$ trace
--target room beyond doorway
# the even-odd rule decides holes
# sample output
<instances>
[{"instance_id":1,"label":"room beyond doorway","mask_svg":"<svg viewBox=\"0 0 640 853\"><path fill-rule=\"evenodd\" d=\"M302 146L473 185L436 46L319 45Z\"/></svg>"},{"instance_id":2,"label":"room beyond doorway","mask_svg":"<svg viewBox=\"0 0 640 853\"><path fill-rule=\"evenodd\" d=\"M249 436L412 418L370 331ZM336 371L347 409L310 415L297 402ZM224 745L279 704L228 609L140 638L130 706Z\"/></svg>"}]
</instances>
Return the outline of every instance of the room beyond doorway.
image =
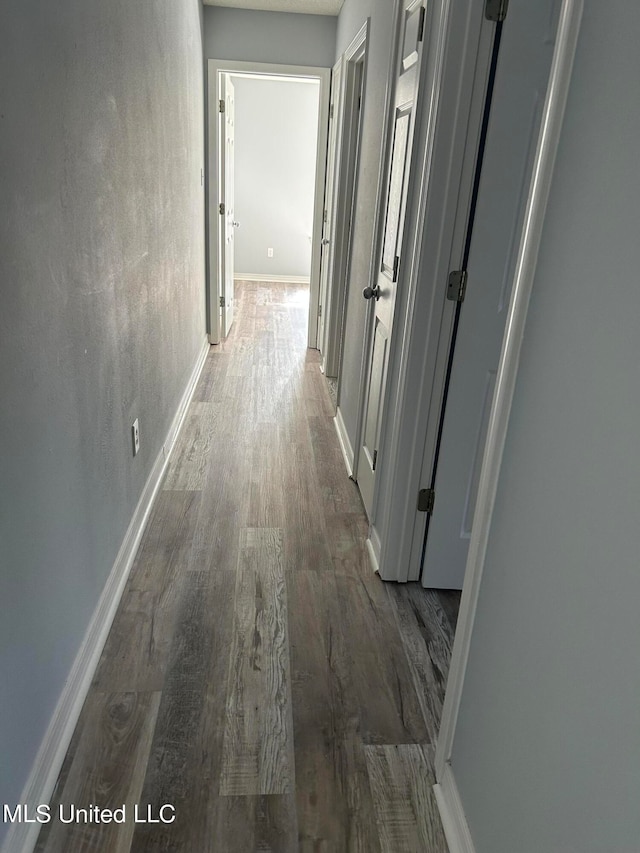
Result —
<instances>
[{"instance_id":1,"label":"room beyond doorway","mask_svg":"<svg viewBox=\"0 0 640 853\"><path fill-rule=\"evenodd\" d=\"M317 347L318 310L330 71L326 69L209 60L209 121L208 220L209 240L207 297L210 341L218 344L228 333L233 321L234 299L233 279L309 283L307 346Z\"/></svg>"}]
</instances>

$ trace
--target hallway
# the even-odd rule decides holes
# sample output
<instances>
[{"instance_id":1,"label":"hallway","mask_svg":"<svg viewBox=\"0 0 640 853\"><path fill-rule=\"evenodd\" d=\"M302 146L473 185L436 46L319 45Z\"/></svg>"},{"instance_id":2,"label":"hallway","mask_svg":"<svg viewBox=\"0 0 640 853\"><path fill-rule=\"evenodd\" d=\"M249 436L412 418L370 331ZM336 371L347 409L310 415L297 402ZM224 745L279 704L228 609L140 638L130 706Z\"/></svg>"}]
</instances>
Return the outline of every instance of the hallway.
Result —
<instances>
[{"instance_id":1,"label":"hallway","mask_svg":"<svg viewBox=\"0 0 640 853\"><path fill-rule=\"evenodd\" d=\"M244 282L236 284L236 322L228 339L210 352L141 545L54 793L51 824L43 826L37 851L173 851L235 853L251 851L377 851L445 853L446 848L432 791L432 762L459 599L458 594L423 591L417 584L388 586L372 573L365 547L367 524L356 485L347 478L332 420L334 411L316 350L306 350L307 289L291 285ZM60 803L67 818L71 807L127 808L126 823L61 823L57 818ZM134 823L134 803L145 817L167 803L175 808L174 823Z\"/></svg>"}]
</instances>

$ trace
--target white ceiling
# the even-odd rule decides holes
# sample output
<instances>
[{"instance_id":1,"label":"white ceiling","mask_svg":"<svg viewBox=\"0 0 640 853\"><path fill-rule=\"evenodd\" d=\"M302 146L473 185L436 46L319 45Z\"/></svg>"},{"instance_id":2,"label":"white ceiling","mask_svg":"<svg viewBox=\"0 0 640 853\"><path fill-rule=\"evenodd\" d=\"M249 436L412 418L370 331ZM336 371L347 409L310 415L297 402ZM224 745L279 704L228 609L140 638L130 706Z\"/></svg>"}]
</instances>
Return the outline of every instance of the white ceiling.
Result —
<instances>
[{"instance_id":1,"label":"white ceiling","mask_svg":"<svg viewBox=\"0 0 640 853\"><path fill-rule=\"evenodd\" d=\"M204 5L230 7L246 9L326 15L338 15L343 4L344 0L203 0Z\"/></svg>"}]
</instances>

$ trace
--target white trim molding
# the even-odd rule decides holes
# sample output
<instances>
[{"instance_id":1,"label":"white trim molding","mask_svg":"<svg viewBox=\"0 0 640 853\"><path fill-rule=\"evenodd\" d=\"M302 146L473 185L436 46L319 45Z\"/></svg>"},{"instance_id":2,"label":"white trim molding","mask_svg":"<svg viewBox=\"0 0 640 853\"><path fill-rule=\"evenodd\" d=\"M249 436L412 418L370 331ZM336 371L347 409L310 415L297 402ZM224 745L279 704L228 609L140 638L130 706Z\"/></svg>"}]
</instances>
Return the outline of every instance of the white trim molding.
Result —
<instances>
[{"instance_id":1,"label":"white trim molding","mask_svg":"<svg viewBox=\"0 0 640 853\"><path fill-rule=\"evenodd\" d=\"M441 781L433 787L448 847L450 853L475 853L475 849L463 809L461 800L451 767L447 763Z\"/></svg>"},{"instance_id":2,"label":"white trim molding","mask_svg":"<svg viewBox=\"0 0 640 853\"><path fill-rule=\"evenodd\" d=\"M376 528L370 525L369 535L365 542L371 566L374 573L379 574L379 558L381 547L380 540Z\"/></svg>"},{"instance_id":3,"label":"white trim molding","mask_svg":"<svg viewBox=\"0 0 640 853\"><path fill-rule=\"evenodd\" d=\"M454 321L453 303L446 299L445 283L450 270L461 267L480 135L495 25L485 19L482 5L472 0L437 0L433 7L428 75L429 85L422 90L416 133L417 157L415 187L408 204L408 231L411 237L401 269L396 312L390 346L389 376L379 454L380 466L375 521L381 539L380 572L384 580L417 580L420 566L412 563L415 517L424 525L424 515L416 510L425 445L435 444L436 436L428 430L435 409L439 414L446 373L449 343Z\"/></svg>"},{"instance_id":4,"label":"white trim molding","mask_svg":"<svg viewBox=\"0 0 640 853\"><path fill-rule=\"evenodd\" d=\"M247 281L280 282L285 283L309 285L310 281L309 276L298 276L255 273L234 273L234 281Z\"/></svg>"},{"instance_id":5,"label":"white trim molding","mask_svg":"<svg viewBox=\"0 0 640 853\"><path fill-rule=\"evenodd\" d=\"M328 283L323 310L325 318L324 340L320 342L327 374L339 378L345 326L346 305L350 263L350 234L358 188L358 179L362 131L362 116L366 107L366 78L367 72L369 19L368 17L334 67L334 81L338 77L337 91L333 93L334 137L335 142L333 184L326 187L326 197L331 199L330 245ZM358 68L361 64L361 77L358 76Z\"/></svg>"},{"instance_id":6,"label":"white trim molding","mask_svg":"<svg viewBox=\"0 0 640 853\"><path fill-rule=\"evenodd\" d=\"M340 407L338 406L334 419L334 423L343 457L349 477L353 477L353 470L354 454L343 419Z\"/></svg>"},{"instance_id":7,"label":"white trim molding","mask_svg":"<svg viewBox=\"0 0 640 853\"><path fill-rule=\"evenodd\" d=\"M55 785L114 618L158 490L210 348L209 341L205 338L184 393L165 440L154 463L112 568L37 754L19 801L35 813L36 806L48 802L53 793ZM16 823L11 825L2 847L3 853L31 853L36 844L41 827L39 823Z\"/></svg>"},{"instance_id":8,"label":"white trim molding","mask_svg":"<svg viewBox=\"0 0 640 853\"><path fill-rule=\"evenodd\" d=\"M385 177L390 166L390 151L392 143L393 122L393 99L395 84L395 73L398 60L401 19L402 0L394 0L392 27L392 44L385 88L384 109L382 121L383 131L381 153L379 161L376 188L376 200L372 236L373 240L369 266L367 284L373 288L377 285L377 276L382 244L384 224L384 213L383 206L380 202L384 188ZM354 442L357 453L352 463L353 477L357 481L358 467L364 424L367 388L367 377L371 351L373 323L372 318L374 307L369 299L366 305L358 387L358 411L354 434ZM368 53L366 57L364 91L366 96L368 70ZM341 383L339 376L338 399L340 399ZM358 200L356 196L355 200L356 208Z\"/></svg>"},{"instance_id":9,"label":"white trim molding","mask_svg":"<svg viewBox=\"0 0 640 853\"><path fill-rule=\"evenodd\" d=\"M219 141L218 102L220 98L220 78L223 73L262 78L277 79L313 80L319 82L319 91L317 151L314 191L314 208L311 240L312 246L310 278L310 293L308 327L308 347L317 348L317 334L320 279L321 247L323 224L324 196L329 113L330 68L308 66L295 66L242 61L229 61L207 59L208 94L207 99L207 120L208 140L207 163L208 258L207 280L209 339L212 344L220 343L219 302L220 294L219 241L220 217L210 213L217 210L218 200L217 172L219 159Z\"/></svg>"},{"instance_id":10,"label":"white trim molding","mask_svg":"<svg viewBox=\"0 0 640 853\"><path fill-rule=\"evenodd\" d=\"M484 457L481 471L457 629L454 643L436 755L436 779L441 785L451 771L451 762L456 725L462 696L480 587L482 579L502 458L518 369L528 307L536 269L538 253L569 86L583 9L583 0L563 0L561 8L557 35L525 215L513 286L489 423Z\"/></svg>"}]
</instances>

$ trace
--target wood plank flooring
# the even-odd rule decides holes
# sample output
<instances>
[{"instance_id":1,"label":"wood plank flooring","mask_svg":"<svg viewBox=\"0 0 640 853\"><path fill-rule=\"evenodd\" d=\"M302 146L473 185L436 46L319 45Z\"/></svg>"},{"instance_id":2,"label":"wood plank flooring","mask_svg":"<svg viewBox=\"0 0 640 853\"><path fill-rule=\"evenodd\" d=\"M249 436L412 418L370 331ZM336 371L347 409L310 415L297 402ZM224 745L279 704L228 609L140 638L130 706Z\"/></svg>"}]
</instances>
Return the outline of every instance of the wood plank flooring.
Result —
<instances>
[{"instance_id":1,"label":"wood plank flooring","mask_svg":"<svg viewBox=\"0 0 640 853\"><path fill-rule=\"evenodd\" d=\"M386 585L371 571L365 547L367 523L356 486L346 475L332 421L334 407L315 351L306 349L307 287L242 281L236 288L236 321L228 340L211 350L148 525L52 798L53 821L42 828L36 849L42 853L173 851L184 853L296 853L447 853L433 794L433 756L460 596L423 590L417 584ZM58 818L60 806L114 808L127 805L126 823L62 823ZM168 803L176 809L173 823L134 822L134 803L143 817Z\"/></svg>"}]
</instances>

